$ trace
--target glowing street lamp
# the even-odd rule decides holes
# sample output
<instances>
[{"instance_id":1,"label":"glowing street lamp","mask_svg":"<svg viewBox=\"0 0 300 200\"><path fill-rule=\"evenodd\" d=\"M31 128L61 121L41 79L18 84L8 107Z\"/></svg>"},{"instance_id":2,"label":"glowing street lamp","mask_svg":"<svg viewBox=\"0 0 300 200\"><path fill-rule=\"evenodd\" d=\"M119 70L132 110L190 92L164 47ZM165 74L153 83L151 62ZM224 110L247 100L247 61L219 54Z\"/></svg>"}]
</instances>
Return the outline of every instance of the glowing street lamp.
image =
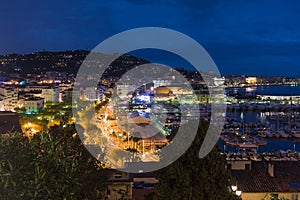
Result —
<instances>
[{"instance_id":1,"label":"glowing street lamp","mask_svg":"<svg viewBox=\"0 0 300 200\"><path fill-rule=\"evenodd\" d=\"M238 190L238 189L237 185L232 185L231 188L231 192L239 197L241 196L242 192L243 191Z\"/></svg>"},{"instance_id":2,"label":"glowing street lamp","mask_svg":"<svg viewBox=\"0 0 300 200\"><path fill-rule=\"evenodd\" d=\"M237 190L236 193L237 196L241 196L242 192L242 191Z\"/></svg>"},{"instance_id":3,"label":"glowing street lamp","mask_svg":"<svg viewBox=\"0 0 300 200\"><path fill-rule=\"evenodd\" d=\"M233 192L236 192L237 190L237 186L236 185L232 185L231 188Z\"/></svg>"}]
</instances>

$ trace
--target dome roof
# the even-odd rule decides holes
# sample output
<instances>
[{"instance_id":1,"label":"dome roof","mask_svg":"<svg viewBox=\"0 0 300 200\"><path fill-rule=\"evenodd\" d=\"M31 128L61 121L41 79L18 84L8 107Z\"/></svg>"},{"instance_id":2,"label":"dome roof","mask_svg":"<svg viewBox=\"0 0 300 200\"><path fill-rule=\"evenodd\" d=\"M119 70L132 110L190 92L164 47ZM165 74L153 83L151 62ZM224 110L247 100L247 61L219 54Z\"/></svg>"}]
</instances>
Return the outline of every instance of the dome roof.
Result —
<instances>
[{"instance_id":1,"label":"dome roof","mask_svg":"<svg viewBox=\"0 0 300 200\"><path fill-rule=\"evenodd\" d=\"M155 94L164 94L165 95L172 94L172 92L168 87L163 86L155 88Z\"/></svg>"}]
</instances>

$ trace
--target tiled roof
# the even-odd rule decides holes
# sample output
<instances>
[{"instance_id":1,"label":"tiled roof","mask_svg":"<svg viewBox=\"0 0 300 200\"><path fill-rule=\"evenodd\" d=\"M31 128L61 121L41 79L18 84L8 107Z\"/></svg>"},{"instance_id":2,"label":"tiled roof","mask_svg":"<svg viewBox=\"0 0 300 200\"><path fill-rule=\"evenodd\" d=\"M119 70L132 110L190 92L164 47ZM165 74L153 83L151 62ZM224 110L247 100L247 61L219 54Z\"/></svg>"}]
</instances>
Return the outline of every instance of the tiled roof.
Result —
<instances>
[{"instance_id":1,"label":"tiled roof","mask_svg":"<svg viewBox=\"0 0 300 200\"><path fill-rule=\"evenodd\" d=\"M267 169L267 165L268 165L266 161L256 161L258 162L252 161L252 170L232 170L231 172L233 177L237 180L238 189L244 192L300 192L300 161L288 161L274 162L274 177L270 176Z\"/></svg>"}]
</instances>

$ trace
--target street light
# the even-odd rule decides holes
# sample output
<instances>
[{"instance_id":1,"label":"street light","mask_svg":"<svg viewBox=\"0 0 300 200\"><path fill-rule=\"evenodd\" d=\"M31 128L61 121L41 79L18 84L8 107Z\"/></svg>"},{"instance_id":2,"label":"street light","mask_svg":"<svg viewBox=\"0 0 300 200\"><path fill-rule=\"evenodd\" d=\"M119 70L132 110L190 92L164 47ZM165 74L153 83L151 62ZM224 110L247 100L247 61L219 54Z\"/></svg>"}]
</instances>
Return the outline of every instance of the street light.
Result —
<instances>
[{"instance_id":1,"label":"street light","mask_svg":"<svg viewBox=\"0 0 300 200\"><path fill-rule=\"evenodd\" d=\"M237 185L232 185L231 188L231 192L239 197L241 196L242 192L243 191L238 190L238 189Z\"/></svg>"},{"instance_id":2,"label":"street light","mask_svg":"<svg viewBox=\"0 0 300 200\"><path fill-rule=\"evenodd\" d=\"M237 190L236 193L236 195L240 197L242 193L242 191Z\"/></svg>"},{"instance_id":3,"label":"street light","mask_svg":"<svg viewBox=\"0 0 300 200\"><path fill-rule=\"evenodd\" d=\"M237 186L236 185L232 185L231 188L233 192L236 192L237 190Z\"/></svg>"}]
</instances>

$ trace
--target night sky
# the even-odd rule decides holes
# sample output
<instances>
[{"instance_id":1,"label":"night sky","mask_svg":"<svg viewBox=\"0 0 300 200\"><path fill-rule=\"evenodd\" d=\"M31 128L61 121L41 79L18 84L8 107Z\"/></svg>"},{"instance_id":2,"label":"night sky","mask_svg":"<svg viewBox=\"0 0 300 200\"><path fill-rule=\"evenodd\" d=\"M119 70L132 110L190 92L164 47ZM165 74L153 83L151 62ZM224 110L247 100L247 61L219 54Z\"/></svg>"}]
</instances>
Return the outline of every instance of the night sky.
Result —
<instances>
[{"instance_id":1,"label":"night sky","mask_svg":"<svg viewBox=\"0 0 300 200\"><path fill-rule=\"evenodd\" d=\"M209 53L223 74L270 75L300 76L300 1L241 1L179 0L175 1L171 0L109 0L71 1L67 0L61 1L56 0L48 1L11 1L1 1L0 10L0 54L15 53L29 53L39 51L44 49L50 51L81 49L92 49L103 40L121 31L138 27L153 26L169 28L179 31L190 36L200 43ZM184 67L185 63L168 54L164 54L156 51L150 54L145 51L145 57L155 62L159 62L177 67ZM140 51L138 55L144 55Z\"/></svg>"}]
</instances>

